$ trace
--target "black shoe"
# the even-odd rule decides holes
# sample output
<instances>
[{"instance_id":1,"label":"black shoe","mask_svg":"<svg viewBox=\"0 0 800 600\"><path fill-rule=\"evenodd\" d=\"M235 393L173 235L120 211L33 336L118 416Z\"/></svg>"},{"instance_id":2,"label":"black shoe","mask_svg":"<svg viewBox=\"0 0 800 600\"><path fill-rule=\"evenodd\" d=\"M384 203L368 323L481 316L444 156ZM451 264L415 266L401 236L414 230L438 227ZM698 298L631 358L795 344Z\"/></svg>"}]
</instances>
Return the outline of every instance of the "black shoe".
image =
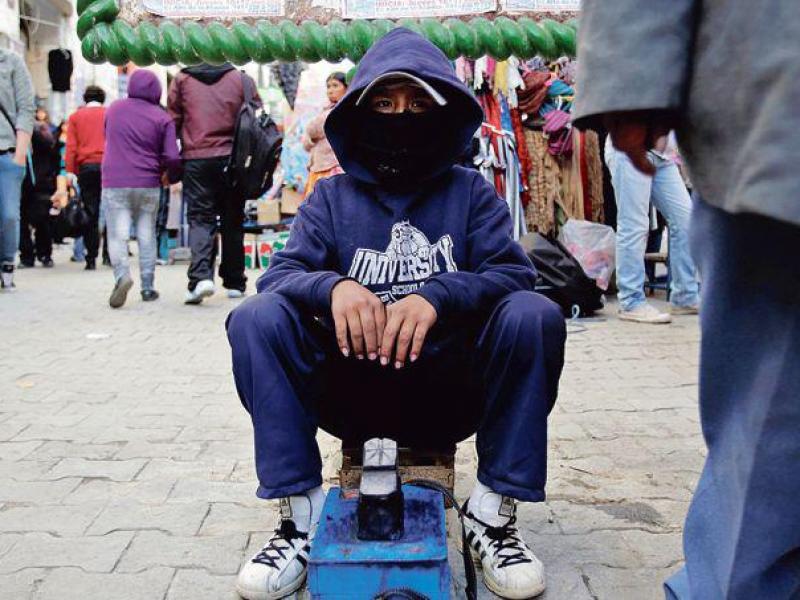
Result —
<instances>
[{"instance_id":1,"label":"black shoe","mask_svg":"<svg viewBox=\"0 0 800 600\"><path fill-rule=\"evenodd\" d=\"M142 290L141 293L142 300L145 302L149 302L157 300L159 297L159 293L155 290Z\"/></svg>"},{"instance_id":2,"label":"black shoe","mask_svg":"<svg viewBox=\"0 0 800 600\"><path fill-rule=\"evenodd\" d=\"M46 268L52 268L54 265L53 259L48 257L48 258L43 259L40 261L43 267Z\"/></svg>"},{"instance_id":3,"label":"black shoe","mask_svg":"<svg viewBox=\"0 0 800 600\"><path fill-rule=\"evenodd\" d=\"M94 259L90 259L92 260L87 259L86 262L85 270L89 271L94 270L96 270L96 262Z\"/></svg>"},{"instance_id":4,"label":"black shoe","mask_svg":"<svg viewBox=\"0 0 800 600\"><path fill-rule=\"evenodd\" d=\"M110 258L104 257L102 261L102 264L105 266L111 266L111 263Z\"/></svg>"},{"instance_id":5,"label":"black shoe","mask_svg":"<svg viewBox=\"0 0 800 600\"><path fill-rule=\"evenodd\" d=\"M36 265L34 261L20 261L18 268L21 269L32 268Z\"/></svg>"},{"instance_id":6,"label":"black shoe","mask_svg":"<svg viewBox=\"0 0 800 600\"><path fill-rule=\"evenodd\" d=\"M76 256L71 256L69 260L74 263L83 262L83 260L75 257Z\"/></svg>"}]
</instances>

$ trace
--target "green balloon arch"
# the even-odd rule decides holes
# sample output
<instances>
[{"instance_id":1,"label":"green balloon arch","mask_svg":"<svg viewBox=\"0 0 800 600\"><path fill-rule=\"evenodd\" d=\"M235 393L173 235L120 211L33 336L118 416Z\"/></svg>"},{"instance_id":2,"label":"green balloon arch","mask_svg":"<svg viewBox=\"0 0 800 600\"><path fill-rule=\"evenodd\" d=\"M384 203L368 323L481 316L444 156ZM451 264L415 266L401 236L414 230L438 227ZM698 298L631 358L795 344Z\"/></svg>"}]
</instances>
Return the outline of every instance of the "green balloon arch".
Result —
<instances>
[{"instance_id":1,"label":"green balloon arch","mask_svg":"<svg viewBox=\"0 0 800 600\"><path fill-rule=\"evenodd\" d=\"M433 18L389 20L385 19L344 21L335 19L323 24L313 20L298 22L288 19L279 20L238 21L229 26L217 21L202 24L193 20L178 21L163 19L157 24L146 19L134 27L121 18L118 0L78 0L77 9L78 15L77 32L82 44L82 54L90 63L123 65L130 61L140 66L208 63L217 65L227 61L239 65L250 62L295 61L314 62L322 60L337 62L347 58L357 63L371 45L392 29L401 26L417 31L437 46L451 59L461 56L476 59L486 54L502 61L513 55L526 59L537 55L547 59L576 55L577 24L574 20L564 23L551 19L537 21L529 17L511 18L503 15L490 20L480 15L467 20L449 18L442 21Z\"/></svg>"}]
</instances>

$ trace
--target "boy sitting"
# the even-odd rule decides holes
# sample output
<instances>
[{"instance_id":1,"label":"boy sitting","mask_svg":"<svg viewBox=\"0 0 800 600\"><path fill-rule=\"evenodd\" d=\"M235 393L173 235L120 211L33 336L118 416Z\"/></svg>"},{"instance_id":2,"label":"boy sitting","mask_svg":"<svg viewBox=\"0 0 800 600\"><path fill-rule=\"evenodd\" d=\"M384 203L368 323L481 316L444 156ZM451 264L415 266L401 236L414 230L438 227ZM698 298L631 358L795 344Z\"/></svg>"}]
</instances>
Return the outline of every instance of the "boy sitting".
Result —
<instances>
[{"instance_id":1,"label":"boy sitting","mask_svg":"<svg viewBox=\"0 0 800 600\"><path fill-rule=\"evenodd\" d=\"M227 324L237 391L253 422L259 498L280 498L282 523L261 551L242 567L236 589L247 600L282 598L299 588L304 581L308 555L323 504L321 460L315 437L318 426L339 437L360 442L373 437L390 437L403 446L431 449L450 446L477 431L478 480L467 504L467 531L473 552L482 562L486 586L505 598L529 598L545 590L543 567L515 528L515 500L538 502L544 499L547 417L555 401L563 361L565 326L559 307L533 292L536 272L518 244L512 240L508 207L478 172L453 165L482 122L481 108L457 78L447 58L427 40L405 28L391 31L364 56L350 90L329 116L325 131L345 173L320 182L297 214L289 243L258 282L258 293L233 311Z\"/></svg>"}]
</instances>

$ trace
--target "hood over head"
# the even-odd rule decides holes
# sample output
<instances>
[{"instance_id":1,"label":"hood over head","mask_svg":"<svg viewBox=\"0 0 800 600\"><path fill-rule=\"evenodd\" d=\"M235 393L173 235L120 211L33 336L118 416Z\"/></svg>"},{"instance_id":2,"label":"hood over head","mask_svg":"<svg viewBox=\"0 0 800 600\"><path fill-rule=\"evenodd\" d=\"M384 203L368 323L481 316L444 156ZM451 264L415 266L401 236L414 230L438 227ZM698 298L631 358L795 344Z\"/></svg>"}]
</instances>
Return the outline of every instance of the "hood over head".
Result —
<instances>
[{"instance_id":1,"label":"hood over head","mask_svg":"<svg viewBox=\"0 0 800 600\"><path fill-rule=\"evenodd\" d=\"M159 104L161 99L162 89L158 78L153 72L146 69L137 69L132 74L128 82L128 97L141 99L154 104Z\"/></svg>"},{"instance_id":2,"label":"hood over head","mask_svg":"<svg viewBox=\"0 0 800 600\"><path fill-rule=\"evenodd\" d=\"M355 146L360 138L361 124L369 109L366 102L359 102L365 90L378 79L385 78L387 74L406 73L420 79L431 86L446 102L446 106L437 106L437 133L432 132L430 142L435 149L435 162L428 171L427 179L441 174L452 166L465 149L483 120L482 109L468 88L457 79L452 64L438 48L422 36L406 28L397 28L388 33L365 54L358 66L358 70L346 94L337 104L326 120L325 129L326 135L343 169L350 175L368 183L379 183L374 174L360 158Z\"/></svg>"},{"instance_id":3,"label":"hood over head","mask_svg":"<svg viewBox=\"0 0 800 600\"><path fill-rule=\"evenodd\" d=\"M211 65L203 63L203 64L185 68L182 71L197 80L207 85L212 85L216 83L228 72L234 69L234 66L229 63L225 63L218 66Z\"/></svg>"}]
</instances>

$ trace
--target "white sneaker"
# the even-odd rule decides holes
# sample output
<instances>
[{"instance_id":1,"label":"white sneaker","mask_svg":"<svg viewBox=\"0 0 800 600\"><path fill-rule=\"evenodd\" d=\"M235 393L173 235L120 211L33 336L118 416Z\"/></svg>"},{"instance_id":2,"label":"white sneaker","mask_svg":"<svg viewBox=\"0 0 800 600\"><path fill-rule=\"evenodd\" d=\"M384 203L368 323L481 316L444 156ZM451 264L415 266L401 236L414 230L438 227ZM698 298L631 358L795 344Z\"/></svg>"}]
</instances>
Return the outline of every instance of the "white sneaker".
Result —
<instances>
[{"instance_id":1,"label":"white sneaker","mask_svg":"<svg viewBox=\"0 0 800 600\"><path fill-rule=\"evenodd\" d=\"M203 299L211 296L214 294L215 290L214 284L212 280L202 280L197 283L195 289L187 291L184 302L185 304L196 305L202 303Z\"/></svg>"},{"instance_id":2,"label":"white sneaker","mask_svg":"<svg viewBox=\"0 0 800 600\"><path fill-rule=\"evenodd\" d=\"M14 283L14 264L3 264L0 270L0 289L7 291L13 291L16 287Z\"/></svg>"},{"instance_id":3,"label":"white sneaker","mask_svg":"<svg viewBox=\"0 0 800 600\"><path fill-rule=\"evenodd\" d=\"M289 595L298 590L305 582L311 543L316 531L325 496L320 486L303 494L281 499L281 524L261 550L242 566L236 584L236 589L240 596L246 600L276 600Z\"/></svg>"},{"instance_id":4,"label":"white sneaker","mask_svg":"<svg viewBox=\"0 0 800 600\"><path fill-rule=\"evenodd\" d=\"M619 319L633 322L653 324L665 324L670 323L672 319L670 314L661 312L649 303L645 302L631 309L627 310L620 309L618 312Z\"/></svg>"},{"instance_id":5,"label":"white sneaker","mask_svg":"<svg viewBox=\"0 0 800 600\"><path fill-rule=\"evenodd\" d=\"M228 289L226 293L227 293L227 297L230 299L239 299L244 297L246 293L242 291L237 289Z\"/></svg>"},{"instance_id":6,"label":"white sneaker","mask_svg":"<svg viewBox=\"0 0 800 600\"><path fill-rule=\"evenodd\" d=\"M670 309L670 313L677 316L684 315L698 315L700 311L700 308L698 304L691 305L671 305Z\"/></svg>"},{"instance_id":7,"label":"white sneaker","mask_svg":"<svg viewBox=\"0 0 800 600\"><path fill-rule=\"evenodd\" d=\"M305 582L311 540L310 535L298 531L293 520L285 518L263 548L244 565L239 573L235 589L244 600L274 600L282 598L298 590Z\"/></svg>"},{"instance_id":8,"label":"white sneaker","mask_svg":"<svg viewBox=\"0 0 800 600\"><path fill-rule=\"evenodd\" d=\"M465 517L464 524L473 560L482 566L484 582L488 589L500 597L513 600L531 598L544 592L546 586L543 565L528 546L521 538L516 525L516 507L513 499L502 496L498 515L510 515L503 526L493 526L477 517L469 509L469 501L464 506Z\"/></svg>"}]
</instances>

